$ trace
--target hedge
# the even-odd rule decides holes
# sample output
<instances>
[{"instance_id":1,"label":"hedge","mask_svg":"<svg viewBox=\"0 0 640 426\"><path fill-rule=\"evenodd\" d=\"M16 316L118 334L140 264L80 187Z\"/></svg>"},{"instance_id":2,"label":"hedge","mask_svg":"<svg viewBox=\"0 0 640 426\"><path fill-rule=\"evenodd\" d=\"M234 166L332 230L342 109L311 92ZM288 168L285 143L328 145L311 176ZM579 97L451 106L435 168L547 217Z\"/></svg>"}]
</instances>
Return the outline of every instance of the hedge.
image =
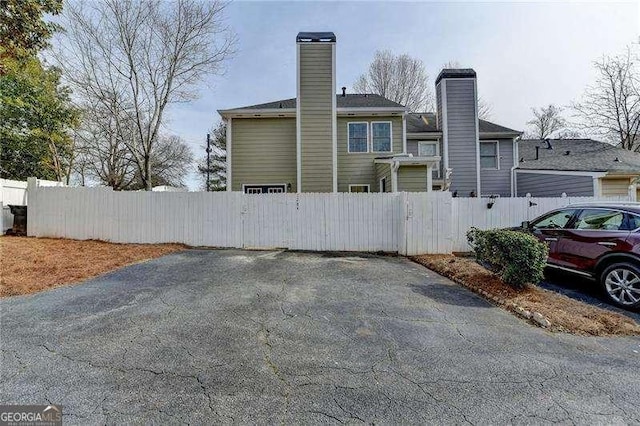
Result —
<instances>
[{"instance_id":1,"label":"hedge","mask_svg":"<svg viewBox=\"0 0 640 426\"><path fill-rule=\"evenodd\" d=\"M548 256L548 247L533 236L519 231L493 229L495 230L480 230L472 227L467 233L467 238L474 251L477 261L490 270L499 275L504 282L514 287L522 287L529 283L537 284L543 277L543 272Z\"/></svg>"}]
</instances>

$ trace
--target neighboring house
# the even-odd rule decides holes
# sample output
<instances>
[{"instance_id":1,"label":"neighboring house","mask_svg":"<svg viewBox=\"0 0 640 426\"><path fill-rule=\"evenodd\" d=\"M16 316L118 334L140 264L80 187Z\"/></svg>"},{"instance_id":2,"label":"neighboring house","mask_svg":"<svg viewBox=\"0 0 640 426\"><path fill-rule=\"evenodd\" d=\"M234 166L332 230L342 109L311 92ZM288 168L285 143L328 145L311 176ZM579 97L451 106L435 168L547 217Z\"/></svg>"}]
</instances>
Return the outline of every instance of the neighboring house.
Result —
<instances>
[{"instance_id":1,"label":"neighboring house","mask_svg":"<svg viewBox=\"0 0 640 426\"><path fill-rule=\"evenodd\" d=\"M499 194L503 196L513 195L515 190L514 167L516 160L515 140L522 133L477 118L477 75L473 69L444 69L436 79L437 109L435 113L409 113L404 106L377 95L363 94L336 94L336 36L332 33L299 33L297 37L297 97L273 102L218 111L227 124L227 190L251 193L305 192L373 192L428 191L442 188L447 168L451 171L450 190L460 196Z\"/></svg>"},{"instance_id":2,"label":"neighboring house","mask_svg":"<svg viewBox=\"0 0 640 426\"><path fill-rule=\"evenodd\" d=\"M565 194L569 196L628 196L630 191L636 192L636 180L640 175L640 154L617 147L610 144L589 139L548 139L546 140L520 140L517 145L519 163L516 172L516 191L518 196L530 195L540 197L553 197Z\"/></svg>"}]
</instances>

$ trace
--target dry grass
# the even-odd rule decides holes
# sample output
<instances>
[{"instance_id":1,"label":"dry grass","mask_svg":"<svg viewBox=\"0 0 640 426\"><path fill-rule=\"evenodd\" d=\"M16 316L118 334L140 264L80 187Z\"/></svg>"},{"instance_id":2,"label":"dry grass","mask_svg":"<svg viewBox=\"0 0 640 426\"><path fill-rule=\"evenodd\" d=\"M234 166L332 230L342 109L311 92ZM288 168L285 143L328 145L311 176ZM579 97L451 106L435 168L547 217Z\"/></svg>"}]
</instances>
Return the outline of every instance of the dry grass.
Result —
<instances>
[{"instance_id":1,"label":"dry grass","mask_svg":"<svg viewBox=\"0 0 640 426\"><path fill-rule=\"evenodd\" d=\"M487 270L470 258L463 258L450 255L425 255L413 257L413 260L429 268L478 293L485 293L508 309L512 310L513 303L531 312L539 312L551 322L551 330L578 334L602 336L609 335L640 335L640 326L632 319L623 315L587 304L567 297L563 295L534 286L529 286L520 290L503 283L499 277Z\"/></svg>"},{"instance_id":2,"label":"dry grass","mask_svg":"<svg viewBox=\"0 0 640 426\"><path fill-rule=\"evenodd\" d=\"M116 244L99 241L82 241L59 239L16 237L1 236L0 241L0 297L32 293L87 279L126 265L154 258L184 249L183 245L171 244L144 245L140 244Z\"/></svg>"}]
</instances>

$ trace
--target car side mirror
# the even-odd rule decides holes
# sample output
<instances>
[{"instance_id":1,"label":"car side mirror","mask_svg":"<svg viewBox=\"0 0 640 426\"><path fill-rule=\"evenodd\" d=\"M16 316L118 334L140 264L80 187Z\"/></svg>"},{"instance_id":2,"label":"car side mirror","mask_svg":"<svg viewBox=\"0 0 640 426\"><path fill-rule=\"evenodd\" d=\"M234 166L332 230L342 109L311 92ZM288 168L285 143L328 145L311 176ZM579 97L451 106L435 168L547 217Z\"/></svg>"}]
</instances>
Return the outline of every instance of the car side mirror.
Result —
<instances>
[{"instance_id":1,"label":"car side mirror","mask_svg":"<svg viewBox=\"0 0 640 426\"><path fill-rule=\"evenodd\" d=\"M530 222L528 221L523 221L521 224L522 229L528 230L530 227Z\"/></svg>"}]
</instances>

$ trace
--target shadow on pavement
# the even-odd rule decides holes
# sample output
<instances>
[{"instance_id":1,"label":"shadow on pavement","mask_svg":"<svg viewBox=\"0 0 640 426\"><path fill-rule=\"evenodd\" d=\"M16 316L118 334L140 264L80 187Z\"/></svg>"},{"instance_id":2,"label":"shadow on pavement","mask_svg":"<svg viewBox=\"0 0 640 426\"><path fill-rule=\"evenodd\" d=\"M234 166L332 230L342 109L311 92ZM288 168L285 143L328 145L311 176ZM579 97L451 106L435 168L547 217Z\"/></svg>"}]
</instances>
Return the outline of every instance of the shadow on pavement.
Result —
<instances>
[{"instance_id":1,"label":"shadow on pavement","mask_svg":"<svg viewBox=\"0 0 640 426\"><path fill-rule=\"evenodd\" d=\"M454 286L436 283L429 283L424 285L414 284L410 284L409 286L413 292L427 297L441 303L460 306L487 308L492 306L492 305L480 297L470 292Z\"/></svg>"},{"instance_id":2,"label":"shadow on pavement","mask_svg":"<svg viewBox=\"0 0 640 426\"><path fill-rule=\"evenodd\" d=\"M545 280L538 284L542 288L560 293L566 296L601 308L620 313L629 317L640 323L640 311L636 310L626 310L608 303L597 282L571 274L556 271L545 272Z\"/></svg>"}]
</instances>

